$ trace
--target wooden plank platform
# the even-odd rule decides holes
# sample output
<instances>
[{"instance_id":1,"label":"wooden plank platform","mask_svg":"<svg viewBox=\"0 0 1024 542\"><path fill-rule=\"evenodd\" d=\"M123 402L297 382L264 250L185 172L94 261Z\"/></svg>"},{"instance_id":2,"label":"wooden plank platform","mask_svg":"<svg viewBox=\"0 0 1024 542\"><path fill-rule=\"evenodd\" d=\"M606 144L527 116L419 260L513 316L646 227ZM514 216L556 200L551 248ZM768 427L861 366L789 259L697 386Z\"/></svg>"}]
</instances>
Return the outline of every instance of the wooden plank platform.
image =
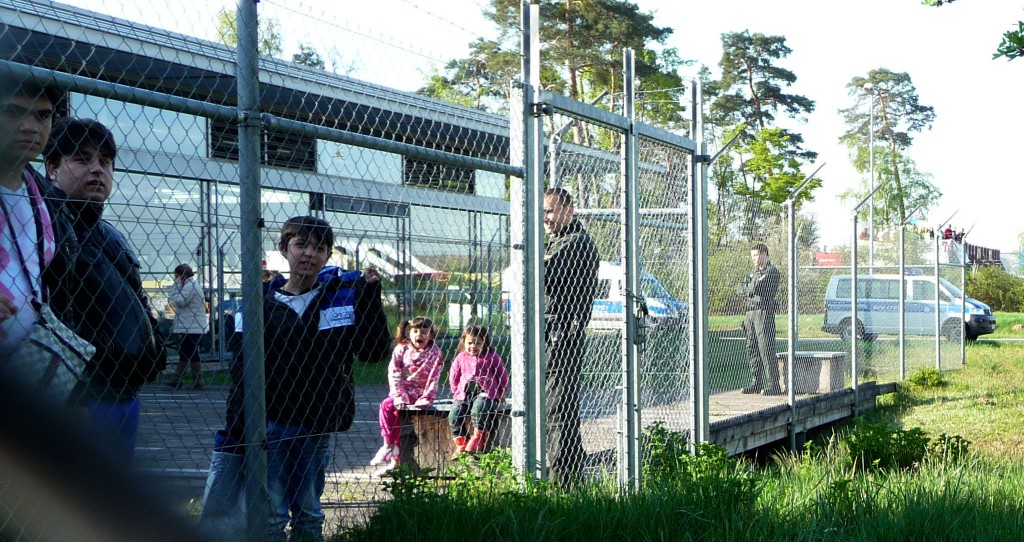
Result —
<instances>
[{"instance_id":1,"label":"wooden plank platform","mask_svg":"<svg viewBox=\"0 0 1024 542\"><path fill-rule=\"evenodd\" d=\"M785 396L768 397L757 395L744 395L737 390L711 395L710 441L724 447L729 454L743 453L788 438L791 424L797 433L803 433L852 416L856 413L874 408L878 396L895 392L897 384L869 382L859 384L857 392L849 388L818 395L797 395L795 418Z\"/></svg>"}]
</instances>

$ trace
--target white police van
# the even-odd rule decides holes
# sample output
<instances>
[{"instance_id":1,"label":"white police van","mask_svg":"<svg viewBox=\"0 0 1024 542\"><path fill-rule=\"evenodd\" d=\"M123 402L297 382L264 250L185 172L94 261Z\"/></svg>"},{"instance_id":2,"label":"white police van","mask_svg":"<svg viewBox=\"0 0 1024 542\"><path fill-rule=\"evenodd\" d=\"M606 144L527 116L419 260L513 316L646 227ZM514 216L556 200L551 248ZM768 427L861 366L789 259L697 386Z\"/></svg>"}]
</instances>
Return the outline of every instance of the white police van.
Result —
<instances>
[{"instance_id":1,"label":"white police van","mask_svg":"<svg viewBox=\"0 0 1024 542\"><path fill-rule=\"evenodd\" d=\"M617 262L599 261L597 291L593 305L591 321L588 327L593 330L604 331L620 330L624 327L626 299L623 286L624 271ZM687 303L675 299L663 284L651 274L641 270L639 279L647 310L647 325L666 326L682 326L687 323L689 315L689 307ZM506 268L502 275L503 293L502 305L507 313L512 309L511 301L508 296L508 285L512 283L510 269Z\"/></svg>"},{"instance_id":2,"label":"white police van","mask_svg":"<svg viewBox=\"0 0 1024 542\"><path fill-rule=\"evenodd\" d=\"M909 335L934 336L936 316L935 277L916 275L905 275L901 281L899 275L858 275L858 302L856 329L851 324L851 291L852 275L836 275L830 279L826 292L823 331L838 335L848 341L855 331L858 338L872 341L878 334L899 334L899 301L901 282L905 289L905 333ZM989 306L971 298L963 299L963 313L960 312L963 293L946 279L939 278L939 316L941 333L948 339L958 341L962 329L967 340L975 340L981 335L994 333L996 322Z\"/></svg>"}]
</instances>

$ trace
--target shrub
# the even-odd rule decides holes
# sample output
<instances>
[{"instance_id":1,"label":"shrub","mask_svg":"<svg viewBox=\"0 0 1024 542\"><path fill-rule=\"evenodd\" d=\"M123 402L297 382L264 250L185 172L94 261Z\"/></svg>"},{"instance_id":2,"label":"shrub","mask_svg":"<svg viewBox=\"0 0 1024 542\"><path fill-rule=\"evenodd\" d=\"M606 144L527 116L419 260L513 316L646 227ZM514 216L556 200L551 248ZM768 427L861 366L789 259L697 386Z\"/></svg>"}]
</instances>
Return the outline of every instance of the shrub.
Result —
<instances>
[{"instance_id":1,"label":"shrub","mask_svg":"<svg viewBox=\"0 0 1024 542\"><path fill-rule=\"evenodd\" d=\"M643 462L642 467L643 477L646 481L673 478L678 470L681 456L689 455L687 437L681 433L669 431L662 422L655 422L644 429L642 434Z\"/></svg>"},{"instance_id":2,"label":"shrub","mask_svg":"<svg viewBox=\"0 0 1024 542\"><path fill-rule=\"evenodd\" d=\"M514 467L510 450L503 448L496 448L490 453L473 456L466 454L460 457L445 473L454 477L447 486L448 495L456 500L469 500L478 501L487 498L532 494L549 489L549 482L537 480L520 472Z\"/></svg>"},{"instance_id":3,"label":"shrub","mask_svg":"<svg viewBox=\"0 0 1024 542\"><path fill-rule=\"evenodd\" d=\"M968 295L987 304L995 311L1018 312L1024 312L1024 279L1011 275L1000 267L982 267L977 272L968 274L966 282L966 288Z\"/></svg>"},{"instance_id":4,"label":"shrub","mask_svg":"<svg viewBox=\"0 0 1024 542\"><path fill-rule=\"evenodd\" d=\"M750 509L755 503L759 493L760 477L739 459L729 456L721 446L705 443L696 445L696 455L689 452L686 436L681 433L668 431L662 423L658 422L645 428L643 436L643 478L646 489L662 488L682 490L696 502L703 502L706 510L716 508Z\"/></svg>"},{"instance_id":5,"label":"shrub","mask_svg":"<svg viewBox=\"0 0 1024 542\"><path fill-rule=\"evenodd\" d=\"M928 451L929 439L922 428L914 428L906 430L893 427L884 422L874 423L858 417L843 438L843 442L849 453L848 459L852 466L861 470L906 469L916 467Z\"/></svg>"},{"instance_id":6,"label":"shrub","mask_svg":"<svg viewBox=\"0 0 1024 542\"><path fill-rule=\"evenodd\" d=\"M967 457L971 443L969 440L959 435L949 435L942 433L936 440L929 445L929 454L942 459L951 461L958 462Z\"/></svg>"},{"instance_id":7,"label":"shrub","mask_svg":"<svg viewBox=\"0 0 1024 542\"><path fill-rule=\"evenodd\" d=\"M908 378L908 382L916 386L924 388L940 388L946 386L948 382L940 371L934 368L922 368L914 373Z\"/></svg>"}]
</instances>

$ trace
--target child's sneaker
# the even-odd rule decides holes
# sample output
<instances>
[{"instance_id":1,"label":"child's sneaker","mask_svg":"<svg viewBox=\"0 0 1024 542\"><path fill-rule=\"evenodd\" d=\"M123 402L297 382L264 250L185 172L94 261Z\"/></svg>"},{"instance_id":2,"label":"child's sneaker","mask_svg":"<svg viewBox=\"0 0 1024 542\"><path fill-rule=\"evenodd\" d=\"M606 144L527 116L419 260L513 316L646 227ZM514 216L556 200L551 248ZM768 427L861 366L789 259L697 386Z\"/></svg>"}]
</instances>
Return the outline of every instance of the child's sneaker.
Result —
<instances>
[{"instance_id":1,"label":"child's sneaker","mask_svg":"<svg viewBox=\"0 0 1024 542\"><path fill-rule=\"evenodd\" d=\"M392 455L390 460L389 460L378 469L373 472L372 476L377 477L382 477L394 470L398 467L399 459L398 455Z\"/></svg>"},{"instance_id":2,"label":"child's sneaker","mask_svg":"<svg viewBox=\"0 0 1024 542\"><path fill-rule=\"evenodd\" d=\"M394 447L384 444L377 452L369 464L372 466L380 465L389 462L397 449L397 447Z\"/></svg>"}]
</instances>

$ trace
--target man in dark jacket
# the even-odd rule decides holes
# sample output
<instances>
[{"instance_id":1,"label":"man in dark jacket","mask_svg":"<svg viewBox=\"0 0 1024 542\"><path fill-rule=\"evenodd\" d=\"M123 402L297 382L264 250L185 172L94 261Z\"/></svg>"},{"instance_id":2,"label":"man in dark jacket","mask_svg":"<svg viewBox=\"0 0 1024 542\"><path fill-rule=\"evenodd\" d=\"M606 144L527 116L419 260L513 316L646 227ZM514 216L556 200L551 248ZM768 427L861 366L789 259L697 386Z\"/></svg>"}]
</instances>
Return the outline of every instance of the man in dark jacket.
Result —
<instances>
[{"instance_id":1,"label":"man in dark jacket","mask_svg":"<svg viewBox=\"0 0 1024 542\"><path fill-rule=\"evenodd\" d=\"M580 378L585 347L584 332L589 322L596 292L599 257L595 243L575 216L571 195L563 188L554 188L546 191L544 205L544 225L548 238L545 248L544 262L546 367L547 449L550 480L564 486L580 473L585 455L580 430Z\"/></svg>"},{"instance_id":2,"label":"man in dark jacket","mask_svg":"<svg viewBox=\"0 0 1024 542\"><path fill-rule=\"evenodd\" d=\"M747 339L749 368L752 375L752 383L741 390L743 394L761 393L765 395L782 395L775 349L776 333L775 329L776 297L781 279L780 271L770 262L768 247L762 243L756 243L750 250L751 259L755 268L738 290L747 306L743 327Z\"/></svg>"},{"instance_id":3,"label":"man in dark jacket","mask_svg":"<svg viewBox=\"0 0 1024 542\"><path fill-rule=\"evenodd\" d=\"M153 381L166 365L166 355L155 331L155 321L142 286L139 263L125 237L102 218L105 203L113 191L113 170L116 148L111 131L95 120L62 119L54 123L52 135L44 154L47 177L52 184L46 195L56 229L72 231L71 241L77 243L73 251L61 251L72 259L64 265L51 266L44 278L50 291L50 304L63 322L96 347L96 353L86 369L88 380L80 388L81 405L88 407L91 427L99 438L114 445L128 458L133 455L140 412L138 393L144 384Z\"/></svg>"}]
</instances>

